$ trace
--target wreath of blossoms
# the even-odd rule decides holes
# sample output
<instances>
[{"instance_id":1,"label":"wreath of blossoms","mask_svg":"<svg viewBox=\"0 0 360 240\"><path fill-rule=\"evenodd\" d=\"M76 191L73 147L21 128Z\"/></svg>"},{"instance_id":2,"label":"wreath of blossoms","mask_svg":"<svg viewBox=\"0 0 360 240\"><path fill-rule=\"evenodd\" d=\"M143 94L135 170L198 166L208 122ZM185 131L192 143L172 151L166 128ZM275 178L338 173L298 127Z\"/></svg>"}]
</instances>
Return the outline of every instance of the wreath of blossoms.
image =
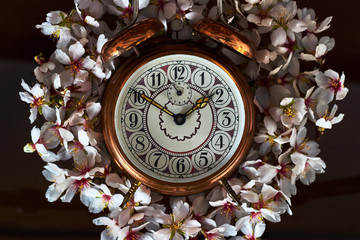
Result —
<instances>
[{"instance_id":1,"label":"wreath of blossoms","mask_svg":"<svg viewBox=\"0 0 360 240\"><path fill-rule=\"evenodd\" d=\"M327 36L316 36L329 28L332 16L318 23L313 9L298 9L295 1L283 0L230 0L225 2L224 11L225 18L247 35L257 48L255 61L239 60L228 52L223 52L235 61L244 72L254 93L254 101L259 110L257 128L252 149L236 175L228 180L242 204L235 203L220 185L209 192L185 197L165 198L141 185L123 209L119 207L131 185L130 181L118 172L111 169L111 159L105 148L99 116L101 109L101 101L107 81L115 69L114 62L103 63L99 55L104 43L130 22L133 10L128 0L75 0L75 9L69 13L54 11L47 14L46 22L36 26L42 33L51 37L56 43L56 49L47 61L42 55L34 57L39 64L34 71L37 82L31 87L22 80L21 84L25 91L19 93L22 100L30 105L30 122L34 123L39 115L43 118L37 122L41 127L34 126L31 131L32 142L23 147L25 152L37 152L46 163L42 173L51 184L45 194L49 202L57 201L70 202L76 194L91 213L103 213L93 220L93 224L107 227L101 234L101 239L195 239L199 238L214 239L258 239L265 232L265 221L280 222L280 215L286 212L291 215L290 197L296 194L296 180L308 185L314 181L316 173L324 173L325 163L319 156L319 145L307 135L307 127L315 126L320 134L342 120L343 114L336 115L337 106L333 101L343 99L349 90L343 85L345 77L332 70L320 71L325 61L325 56L335 45L334 39ZM205 0L140 0L140 19L148 17L158 17L166 27L175 18L181 19L186 25L178 34L165 33L184 39L191 38L191 25L202 17L217 19L217 7ZM107 22L114 17L117 24L110 28Z\"/></svg>"}]
</instances>

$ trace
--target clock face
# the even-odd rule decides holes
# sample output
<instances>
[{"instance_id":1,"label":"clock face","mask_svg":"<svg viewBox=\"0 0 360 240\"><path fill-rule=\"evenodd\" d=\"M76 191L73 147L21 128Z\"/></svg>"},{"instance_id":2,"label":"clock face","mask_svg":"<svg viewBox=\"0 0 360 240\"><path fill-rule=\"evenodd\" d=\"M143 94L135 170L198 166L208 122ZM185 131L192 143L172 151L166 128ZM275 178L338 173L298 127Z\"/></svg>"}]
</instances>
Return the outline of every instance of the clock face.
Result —
<instances>
[{"instance_id":1,"label":"clock face","mask_svg":"<svg viewBox=\"0 0 360 240\"><path fill-rule=\"evenodd\" d=\"M158 182L155 188L161 188L161 184L180 185L184 186L210 178L225 169L230 162L234 162L234 157L238 158L239 149L244 138L244 132L249 132L246 128L248 116L247 107L237 82L227 70L206 58L190 54L168 54L150 60L140 66L127 77L116 97L116 101L112 104L114 109L112 119L116 142L120 150L121 165L124 161L131 167L130 171L134 177L141 175L148 179L154 179Z\"/></svg>"}]
</instances>

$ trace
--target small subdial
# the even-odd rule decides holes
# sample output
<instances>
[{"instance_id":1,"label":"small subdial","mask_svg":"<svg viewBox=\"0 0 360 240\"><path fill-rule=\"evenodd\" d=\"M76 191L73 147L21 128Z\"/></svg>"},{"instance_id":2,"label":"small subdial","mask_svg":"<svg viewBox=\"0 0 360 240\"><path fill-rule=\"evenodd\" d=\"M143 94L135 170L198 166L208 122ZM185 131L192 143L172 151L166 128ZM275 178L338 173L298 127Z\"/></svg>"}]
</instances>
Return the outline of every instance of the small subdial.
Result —
<instances>
[{"instance_id":1,"label":"small subdial","mask_svg":"<svg viewBox=\"0 0 360 240\"><path fill-rule=\"evenodd\" d=\"M168 98L171 103L179 106L184 105L190 101L192 93L192 91L190 87L187 83L183 82L175 82L169 86L167 93Z\"/></svg>"}]
</instances>

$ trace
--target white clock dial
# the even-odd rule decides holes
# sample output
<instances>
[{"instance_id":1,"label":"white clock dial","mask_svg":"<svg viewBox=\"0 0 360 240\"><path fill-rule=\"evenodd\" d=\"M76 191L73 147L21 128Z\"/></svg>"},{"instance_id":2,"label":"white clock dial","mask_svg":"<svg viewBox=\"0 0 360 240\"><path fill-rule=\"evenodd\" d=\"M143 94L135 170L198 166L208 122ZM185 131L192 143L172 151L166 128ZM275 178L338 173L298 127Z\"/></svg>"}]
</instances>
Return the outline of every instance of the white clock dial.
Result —
<instances>
[{"instance_id":1,"label":"white clock dial","mask_svg":"<svg viewBox=\"0 0 360 240\"><path fill-rule=\"evenodd\" d=\"M147 175L165 182L176 183L189 183L203 179L217 172L226 165L236 151L242 139L245 125L245 109L242 96L237 85L224 69L209 60L190 54L170 54L148 61L137 69L126 81L116 101L115 112L114 116L116 136L123 152L126 156L138 170Z\"/></svg>"}]
</instances>

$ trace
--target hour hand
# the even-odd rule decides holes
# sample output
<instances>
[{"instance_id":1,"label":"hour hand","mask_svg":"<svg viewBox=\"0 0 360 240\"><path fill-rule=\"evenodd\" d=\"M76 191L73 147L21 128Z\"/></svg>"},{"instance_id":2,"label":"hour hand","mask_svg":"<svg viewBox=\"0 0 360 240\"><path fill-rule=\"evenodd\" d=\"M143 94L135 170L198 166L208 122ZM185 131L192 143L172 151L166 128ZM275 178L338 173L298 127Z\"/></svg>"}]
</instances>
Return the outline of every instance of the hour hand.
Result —
<instances>
[{"instance_id":1,"label":"hour hand","mask_svg":"<svg viewBox=\"0 0 360 240\"><path fill-rule=\"evenodd\" d=\"M206 106L211 98L211 96L207 96L209 97L202 97L196 100L196 102L191 109L188 110L185 114L185 116L187 116L191 114L191 113L197 109L201 109L205 107L206 107Z\"/></svg>"},{"instance_id":2,"label":"hour hand","mask_svg":"<svg viewBox=\"0 0 360 240\"><path fill-rule=\"evenodd\" d=\"M162 111L163 111L169 115L173 117L174 117L175 114L173 113L169 110L160 104L144 94L139 95L145 100L154 106L158 108Z\"/></svg>"}]
</instances>

